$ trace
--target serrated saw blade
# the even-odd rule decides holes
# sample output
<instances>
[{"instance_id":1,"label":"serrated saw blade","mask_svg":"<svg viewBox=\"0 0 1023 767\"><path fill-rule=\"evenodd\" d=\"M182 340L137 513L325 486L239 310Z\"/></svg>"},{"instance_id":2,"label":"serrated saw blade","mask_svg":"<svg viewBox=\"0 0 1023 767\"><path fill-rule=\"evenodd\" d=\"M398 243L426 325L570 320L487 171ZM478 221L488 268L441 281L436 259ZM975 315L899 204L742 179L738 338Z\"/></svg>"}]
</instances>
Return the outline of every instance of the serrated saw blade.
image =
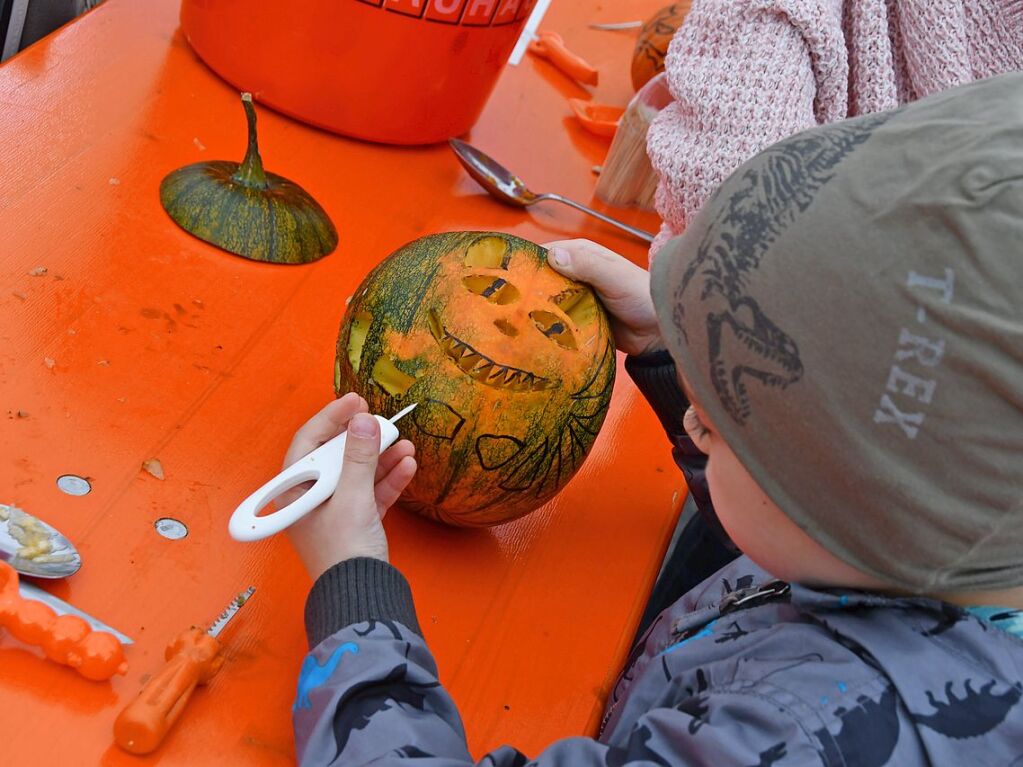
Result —
<instances>
[{"instance_id":1,"label":"serrated saw blade","mask_svg":"<svg viewBox=\"0 0 1023 767\"><path fill-rule=\"evenodd\" d=\"M250 586L247 590L238 595L210 627L207 632L211 636L215 638L220 634L229 622L245 603L251 598L255 591L254 586Z\"/></svg>"}]
</instances>

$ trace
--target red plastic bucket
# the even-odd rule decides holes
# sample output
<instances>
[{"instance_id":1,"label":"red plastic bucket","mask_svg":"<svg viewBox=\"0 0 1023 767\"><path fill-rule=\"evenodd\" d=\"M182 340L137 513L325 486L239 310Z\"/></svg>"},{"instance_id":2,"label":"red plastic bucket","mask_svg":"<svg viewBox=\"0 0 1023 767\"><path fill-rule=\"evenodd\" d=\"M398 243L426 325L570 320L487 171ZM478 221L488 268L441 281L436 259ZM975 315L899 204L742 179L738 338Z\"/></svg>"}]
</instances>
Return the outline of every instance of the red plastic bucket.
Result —
<instances>
[{"instance_id":1,"label":"red plastic bucket","mask_svg":"<svg viewBox=\"0 0 1023 767\"><path fill-rule=\"evenodd\" d=\"M339 133L380 142L403 144L434 143L466 132L478 118L536 0L241 0L182 0L181 25L190 44L209 67L241 90L249 91L259 101L296 118Z\"/></svg>"}]
</instances>

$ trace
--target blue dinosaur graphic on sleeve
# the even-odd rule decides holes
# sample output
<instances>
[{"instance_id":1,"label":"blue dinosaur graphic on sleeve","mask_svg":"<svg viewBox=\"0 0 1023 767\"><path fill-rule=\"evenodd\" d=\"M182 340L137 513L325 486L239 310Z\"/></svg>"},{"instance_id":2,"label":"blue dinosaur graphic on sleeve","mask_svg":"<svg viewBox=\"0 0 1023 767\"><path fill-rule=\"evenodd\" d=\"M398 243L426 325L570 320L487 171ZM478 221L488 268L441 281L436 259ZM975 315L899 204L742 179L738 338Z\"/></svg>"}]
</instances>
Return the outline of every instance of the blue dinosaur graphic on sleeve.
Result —
<instances>
[{"instance_id":1,"label":"blue dinosaur graphic on sleeve","mask_svg":"<svg viewBox=\"0 0 1023 767\"><path fill-rule=\"evenodd\" d=\"M297 696L293 707L293 711L303 708L311 708L311 702L309 696L311 691L327 682L334 672L345 654L358 654L358 646L350 641L338 646L323 665L319 664L314 655L310 653L305 659L299 676Z\"/></svg>"}]
</instances>

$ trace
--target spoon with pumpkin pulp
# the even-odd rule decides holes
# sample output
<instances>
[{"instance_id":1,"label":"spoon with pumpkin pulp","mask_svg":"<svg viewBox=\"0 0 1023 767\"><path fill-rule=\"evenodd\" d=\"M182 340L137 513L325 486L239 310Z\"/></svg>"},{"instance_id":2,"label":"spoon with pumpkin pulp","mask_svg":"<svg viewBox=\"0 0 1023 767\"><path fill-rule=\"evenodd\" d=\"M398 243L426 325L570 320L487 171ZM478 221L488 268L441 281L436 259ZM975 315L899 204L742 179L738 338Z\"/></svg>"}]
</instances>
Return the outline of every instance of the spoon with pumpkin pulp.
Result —
<instances>
[{"instance_id":1,"label":"spoon with pumpkin pulp","mask_svg":"<svg viewBox=\"0 0 1023 767\"><path fill-rule=\"evenodd\" d=\"M264 170L257 143L256 116L250 93L243 93L241 97L248 124L248 146L243 162L209 161L192 164L174 171L165 177L160 186L161 204L173 220L191 234L232 253L258 261L289 264L301 264L317 260L333 251L339 242L337 232L326 212L302 187L286 178Z\"/></svg>"},{"instance_id":2,"label":"spoon with pumpkin pulp","mask_svg":"<svg viewBox=\"0 0 1023 767\"><path fill-rule=\"evenodd\" d=\"M0 561L5 561L20 573L39 578L61 578L74 574L81 566L81 558L74 546L54 528L15 506L0 504Z\"/></svg>"}]
</instances>

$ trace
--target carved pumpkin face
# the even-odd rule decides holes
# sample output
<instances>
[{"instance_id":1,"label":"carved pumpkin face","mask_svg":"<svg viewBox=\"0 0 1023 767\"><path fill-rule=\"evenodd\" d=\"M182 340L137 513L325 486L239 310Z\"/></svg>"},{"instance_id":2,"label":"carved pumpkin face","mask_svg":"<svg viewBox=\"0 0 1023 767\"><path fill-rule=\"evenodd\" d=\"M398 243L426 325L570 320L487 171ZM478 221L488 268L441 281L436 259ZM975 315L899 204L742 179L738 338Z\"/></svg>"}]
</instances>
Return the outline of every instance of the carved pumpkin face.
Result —
<instances>
[{"instance_id":1,"label":"carved pumpkin face","mask_svg":"<svg viewBox=\"0 0 1023 767\"><path fill-rule=\"evenodd\" d=\"M339 334L335 372L335 392L357 391L368 400L372 412L389 415L414 402L418 407L397 425L416 446L419 471L402 499L404 507L457 526L494 525L528 513L556 494L581 465L605 417L614 380L615 355L606 315L589 288L558 275L546 264L546 251L533 243L505 234L460 232L428 236L406 245L377 266L358 289L349 306Z\"/></svg>"}]
</instances>

